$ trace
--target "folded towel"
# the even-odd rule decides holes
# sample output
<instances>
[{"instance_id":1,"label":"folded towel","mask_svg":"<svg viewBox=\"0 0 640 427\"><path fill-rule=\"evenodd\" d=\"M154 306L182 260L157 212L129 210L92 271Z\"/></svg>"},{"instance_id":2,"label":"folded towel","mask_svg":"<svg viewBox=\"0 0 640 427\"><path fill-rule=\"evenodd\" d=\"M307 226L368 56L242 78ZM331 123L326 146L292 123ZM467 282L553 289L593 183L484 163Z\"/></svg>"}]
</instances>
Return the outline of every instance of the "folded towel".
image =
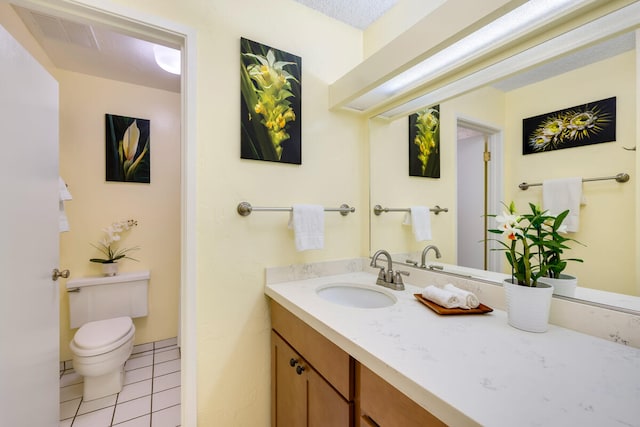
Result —
<instances>
[{"instance_id":1,"label":"folded towel","mask_svg":"<svg viewBox=\"0 0 640 427\"><path fill-rule=\"evenodd\" d=\"M293 205L288 227L294 230L296 250L301 251L316 249L322 249L324 245L324 207L317 205Z\"/></svg>"},{"instance_id":2,"label":"folded towel","mask_svg":"<svg viewBox=\"0 0 640 427\"><path fill-rule=\"evenodd\" d=\"M72 200L72 197L67 187L65 182L62 177L59 177L59 200L62 201Z\"/></svg>"},{"instance_id":3,"label":"folded towel","mask_svg":"<svg viewBox=\"0 0 640 427\"><path fill-rule=\"evenodd\" d=\"M459 298L453 293L444 289L432 285L428 285L422 292L422 296L428 300L434 302L439 305L446 308L455 308L460 307L461 302Z\"/></svg>"},{"instance_id":4,"label":"folded towel","mask_svg":"<svg viewBox=\"0 0 640 427\"><path fill-rule=\"evenodd\" d=\"M579 230L580 210L580 205L582 201L582 179L578 177L572 178L547 180L543 181L543 208L549 212L549 214L555 216L568 209L570 211L563 224L567 226L567 232L576 232Z\"/></svg>"},{"instance_id":5,"label":"folded towel","mask_svg":"<svg viewBox=\"0 0 640 427\"><path fill-rule=\"evenodd\" d=\"M447 284L442 288L452 293L458 297L461 301L460 308L465 309L477 308L480 304L478 299L476 295L471 292L456 287L452 284Z\"/></svg>"},{"instance_id":6,"label":"folded towel","mask_svg":"<svg viewBox=\"0 0 640 427\"><path fill-rule=\"evenodd\" d=\"M411 225L415 238L418 242L432 239L430 215L429 207L421 206L410 207L410 212L406 213L403 223L405 225Z\"/></svg>"},{"instance_id":7,"label":"folded towel","mask_svg":"<svg viewBox=\"0 0 640 427\"><path fill-rule=\"evenodd\" d=\"M65 212L64 201L72 200L72 196L68 190L66 184L63 179L59 176L59 232L66 232L70 230L70 228L67 217Z\"/></svg>"}]
</instances>

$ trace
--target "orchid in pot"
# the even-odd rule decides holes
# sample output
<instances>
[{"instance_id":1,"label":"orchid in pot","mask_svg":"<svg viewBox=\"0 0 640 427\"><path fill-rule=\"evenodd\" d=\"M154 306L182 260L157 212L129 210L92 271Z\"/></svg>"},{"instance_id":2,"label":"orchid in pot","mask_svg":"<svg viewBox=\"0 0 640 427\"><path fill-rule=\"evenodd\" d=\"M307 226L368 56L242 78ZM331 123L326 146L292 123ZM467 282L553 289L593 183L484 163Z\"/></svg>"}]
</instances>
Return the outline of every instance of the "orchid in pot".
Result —
<instances>
[{"instance_id":1,"label":"orchid in pot","mask_svg":"<svg viewBox=\"0 0 640 427\"><path fill-rule=\"evenodd\" d=\"M487 230L492 233L501 234L507 238L507 242L498 240L505 252L512 271L512 279L503 281L506 294L509 324L517 328L534 332L544 332L547 328L553 286L540 279L549 276L559 275L564 269L568 260L581 261L577 259L562 259L563 250L568 249L567 242L573 240L559 234L564 230L562 223L568 214L568 209L557 216L550 215L547 211L542 211L539 206L529 203L531 212L526 214L517 214L514 202L511 202L502 215L495 216L499 228ZM527 289L538 289L534 292L524 290Z\"/></svg>"},{"instance_id":2,"label":"orchid in pot","mask_svg":"<svg viewBox=\"0 0 640 427\"><path fill-rule=\"evenodd\" d=\"M90 262L98 263L102 264L105 275L115 275L117 271L117 261L121 259L129 259L134 261L138 261L127 254L132 251L139 250L138 246L127 248L118 248L113 244L121 240L121 235L138 225L136 220L127 220L113 223L103 230L105 237L99 241L98 245L91 245L104 254L105 258L91 258Z\"/></svg>"},{"instance_id":3,"label":"orchid in pot","mask_svg":"<svg viewBox=\"0 0 640 427\"><path fill-rule=\"evenodd\" d=\"M569 209L556 216L551 215L546 211L542 211L540 207L530 203L531 214L518 214L513 201L502 214L495 216L499 227L488 231L507 236L509 243L498 240L506 253L506 257L512 269L512 276L515 282L520 285L535 287L540 277L558 278L566 267L568 261L582 262L582 259L572 258L563 259L564 249L570 249L566 243L571 241L579 243L574 239L562 235L566 230L566 226L562 224L569 213ZM519 243L523 249L518 249Z\"/></svg>"}]
</instances>

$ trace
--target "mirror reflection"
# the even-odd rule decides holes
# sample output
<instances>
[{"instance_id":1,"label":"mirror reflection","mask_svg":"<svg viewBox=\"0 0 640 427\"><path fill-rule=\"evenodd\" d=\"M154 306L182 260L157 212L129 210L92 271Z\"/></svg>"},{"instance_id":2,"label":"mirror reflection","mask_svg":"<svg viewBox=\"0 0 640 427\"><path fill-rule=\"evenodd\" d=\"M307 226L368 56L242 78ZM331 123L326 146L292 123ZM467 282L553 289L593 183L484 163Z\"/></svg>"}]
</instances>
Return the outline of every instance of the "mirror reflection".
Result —
<instances>
[{"instance_id":1,"label":"mirror reflection","mask_svg":"<svg viewBox=\"0 0 640 427\"><path fill-rule=\"evenodd\" d=\"M614 305L618 295L640 296L636 267L636 151L628 150L636 144L637 103L636 36L632 31L504 80L440 102L440 179L409 176L409 121L407 117L391 121L375 118L369 120L371 165L370 188L371 206L378 205L393 210L376 215L371 211L371 251L383 248L394 254L394 262L420 262L421 251L429 244L437 245L442 257L436 260L433 252L427 253L427 263L466 267L457 269L479 277L496 278L479 271L505 272L504 252L490 250L498 246L492 241L485 248L486 228L495 228L495 221L484 214L499 214L504 210L502 203L513 201L520 212L529 211L528 203L542 204L542 186L532 186L524 191L517 186L522 182L539 183L549 179L580 177L584 179L614 176L625 172L632 178L625 184L612 179L584 182L582 186L583 199L579 214L580 229L569 236L585 244L571 246L570 257L584 259L583 263L570 263L565 272L578 277L580 291L575 297ZM615 141L523 155L523 119L605 99L616 97ZM410 206L436 206L449 209L430 216L432 240L417 242L410 227L402 224Z\"/></svg>"}]
</instances>

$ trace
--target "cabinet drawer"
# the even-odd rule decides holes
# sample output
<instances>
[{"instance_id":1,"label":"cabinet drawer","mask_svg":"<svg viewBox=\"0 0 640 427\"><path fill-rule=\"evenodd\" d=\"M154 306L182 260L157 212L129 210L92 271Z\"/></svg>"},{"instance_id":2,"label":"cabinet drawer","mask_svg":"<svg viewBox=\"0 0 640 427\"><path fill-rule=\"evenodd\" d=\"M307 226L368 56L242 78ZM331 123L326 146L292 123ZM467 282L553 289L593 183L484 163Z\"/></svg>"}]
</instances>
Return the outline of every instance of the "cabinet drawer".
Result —
<instances>
[{"instance_id":1,"label":"cabinet drawer","mask_svg":"<svg viewBox=\"0 0 640 427\"><path fill-rule=\"evenodd\" d=\"M444 423L409 398L363 365L356 363L356 386L357 390L356 403L356 414L357 418L356 425L360 427L433 427L447 426Z\"/></svg>"},{"instance_id":2,"label":"cabinet drawer","mask_svg":"<svg viewBox=\"0 0 640 427\"><path fill-rule=\"evenodd\" d=\"M300 353L316 371L323 377L348 401L354 400L354 363L352 358L344 351L273 300L270 300L272 327L281 337Z\"/></svg>"}]
</instances>

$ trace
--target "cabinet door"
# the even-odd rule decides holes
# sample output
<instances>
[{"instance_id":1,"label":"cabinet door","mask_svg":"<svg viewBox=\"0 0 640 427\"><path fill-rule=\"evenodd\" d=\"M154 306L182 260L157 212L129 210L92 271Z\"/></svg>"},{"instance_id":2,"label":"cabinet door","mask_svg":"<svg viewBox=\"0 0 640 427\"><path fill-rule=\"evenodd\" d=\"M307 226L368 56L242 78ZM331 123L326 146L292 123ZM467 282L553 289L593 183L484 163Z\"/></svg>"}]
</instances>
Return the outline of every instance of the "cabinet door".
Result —
<instances>
[{"instance_id":1,"label":"cabinet door","mask_svg":"<svg viewBox=\"0 0 640 427\"><path fill-rule=\"evenodd\" d=\"M306 362L276 334L272 332L272 427L302 427L307 425L307 383L306 374L303 370L299 375L295 368L305 366Z\"/></svg>"},{"instance_id":2,"label":"cabinet door","mask_svg":"<svg viewBox=\"0 0 640 427\"><path fill-rule=\"evenodd\" d=\"M363 365L356 363L356 388L357 414L358 418L357 426L362 427L440 427L446 425L433 415Z\"/></svg>"},{"instance_id":3,"label":"cabinet door","mask_svg":"<svg viewBox=\"0 0 640 427\"><path fill-rule=\"evenodd\" d=\"M352 425L351 420L352 420L353 404L348 402L335 390L313 369L309 369L307 373L308 387L308 427L348 427Z\"/></svg>"},{"instance_id":4,"label":"cabinet door","mask_svg":"<svg viewBox=\"0 0 640 427\"><path fill-rule=\"evenodd\" d=\"M272 331L272 427L352 427L353 404L347 401L292 348L276 333Z\"/></svg>"}]
</instances>

